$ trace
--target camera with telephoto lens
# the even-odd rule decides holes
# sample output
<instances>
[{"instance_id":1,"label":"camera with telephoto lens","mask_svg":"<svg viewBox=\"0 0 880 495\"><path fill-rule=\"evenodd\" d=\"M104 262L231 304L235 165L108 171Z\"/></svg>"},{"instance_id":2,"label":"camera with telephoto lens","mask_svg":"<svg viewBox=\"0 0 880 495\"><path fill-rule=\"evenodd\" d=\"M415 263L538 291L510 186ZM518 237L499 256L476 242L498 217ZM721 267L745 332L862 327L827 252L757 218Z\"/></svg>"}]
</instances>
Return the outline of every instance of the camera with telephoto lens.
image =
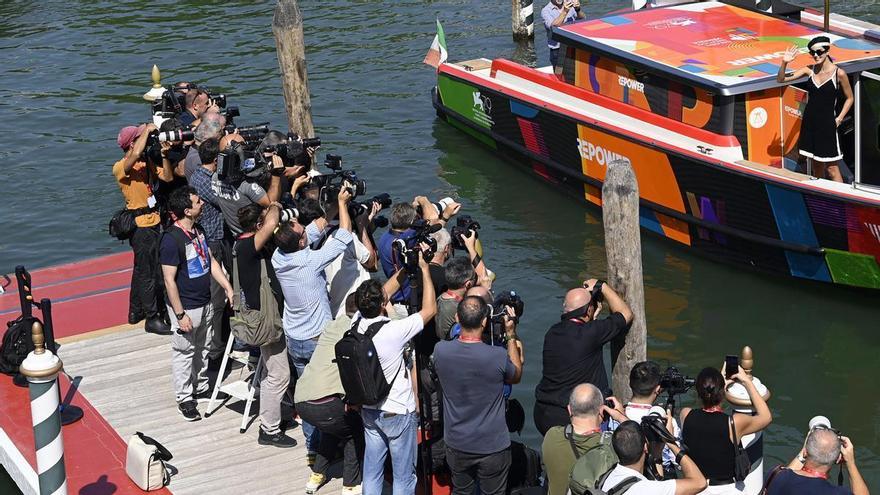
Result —
<instances>
[{"instance_id":1,"label":"camera with telephoto lens","mask_svg":"<svg viewBox=\"0 0 880 495\"><path fill-rule=\"evenodd\" d=\"M320 146L321 140L317 137L300 139L298 135L294 133L288 133L286 142L280 143L263 148L263 152L270 152L274 153L280 157L286 166L294 166L298 160L307 154L306 148Z\"/></svg>"},{"instance_id":2,"label":"camera with telephoto lens","mask_svg":"<svg viewBox=\"0 0 880 495\"><path fill-rule=\"evenodd\" d=\"M460 236L469 236L471 231L478 239L478 231L481 227L478 221L473 220L471 216L467 215L461 215L457 217L456 224L451 230L451 242L453 249L462 250L466 250L466 246Z\"/></svg>"},{"instance_id":3,"label":"camera with telephoto lens","mask_svg":"<svg viewBox=\"0 0 880 495\"><path fill-rule=\"evenodd\" d=\"M507 336L504 324L504 319L511 319L516 325L524 311L524 302L515 291L510 290L499 293L495 298L491 307L491 316L482 337L483 341L489 345L506 346L507 342ZM514 311L512 316L508 313L507 308L511 308Z\"/></svg>"},{"instance_id":4,"label":"camera with telephoto lens","mask_svg":"<svg viewBox=\"0 0 880 495\"><path fill-rule=\"evenodd\" d=\"M677 444L677 440L672 433L667 430L667 421L666 412L659 406L653 406L648 414L642 417L640 426L648 445L648 451L645 463L645 476L653 480L672 479L678 477L674 465L663 463L663 449L667 443ZM663 465L663 472L658 472L656 467L658 463Z\"/></svg>"},{"instance_id":5,"label":"camera with telephoto lens","mask_svg":"<svg viewBox=\"0 0 880 495\"><path fill-rule=\"evenodd\" d=\"M287 223L294 219L298 218L300 212L295 208L282 208L279 213L279 223Z\"/></svg>"},{"instance_id":6,"label":"camera with telephoto lens","mask_svg":"<svg viewBox=\"0 0 880 495\"><path fill-rule=\"evenodd\" d=\"M443 227L438 224L432 225L422 219L418 219L409 227L416 233L407 239L395 239L392 244L392 249L395 256L401 261L404 268L410 275L418 273L419 267L419 256L422 256L425 261L429 261L436 252L437 246L436 240L429 235ZM422 244L426 245L427 249L422 248Z\"/></svg>"},{"instance_id":7,"label":"camera with telephoto lens","mask_svg":"<svg viewBox=\"0 0 880 495\"><path fill-rule=\"evenodd\" d=\"M372 198L362 201L350 201L349 206L349 210L350 214L353 218L369 212L372 208L372 204L375 203L379 204L380 210L385 209L391 206L392 202L390 195L387 193L382 193L372 197Z\"/></svg>"},{"instance_id":8,"label":"camera with telephoto lens","mask_svg":"<svg viewBox=\"0 0 880 495\"><path fill-rule=\"evenodd\" d=\"M227 104L227 98L225 94L213 93L209 88L205 87L198 88L207 95L210 103L222 109L226 108Z\"/></svg>"},{"instance_id":9,"label":"camera with telephoto lens","mask_svg":"<svg viewBox=\"0 0 880 495\"><path fill-rule=\"evenodd\" d=\"M320 189L319 200L325 204L337 201L339 193L343 187L347 188L351 194L353 199L366 193L366 181L362 179L358 179L357 174L352 170L342 170L342 157L338 155L327 154L325 160L324 165L332 171L332 173L313 176L310 181L311 185L316 186ZM319 141L318 138L310 138Z\"/></svg>"},{"instance_id":10,"label":"camera with telephoto lens","mask_svg":"<svg viewBox=\"0 0 880 495\"><path fill-rule=\"evenodd\" d=\"M182 155L184 151L181 144L186 141L193 141L194 135L190 127L181 127L178 121L172 120L167 120L162 125L167 129L163 131L155 130L149 133L144 149L144 157L153 163L161 164L163 159L161 143L167 142L172 143L172 149L176 149L178 153ZM173 154L169 151L169 158Z\"/></svg>"},{"instance_id":11,"label":"camera with telephoto lens","mask_svg":"<svg viewBox=\"0 0 880 495\"><path fill-rule=\"evenodd\" d=\"M234 125L234 118L240 116L240 112L238 106L231 106L218 113L224 117L227 126Z\"/></svg>"},{"instance_id":12,"label":"camera with telephoto lens","mask_svg":"<svg viewBox=\"0 0 880 495\"><path fill-rule=\"evenodd\" d=\"M154 116L159 116L163 121L167 119L172 118L182 113L185 107L185 95L170 89L165 89L161 96L155 99L151 104L151 114Z\"/></svg>"},{"instance_id":13,"label":"camera with telephoto lens","mask_svg":"<svg viewBox=\"0 0 880 495\"><path fill-rule=\"evenodd\" d=\"M245 141L250 149L256 148L269 132L269 122L265 122L254 125L238 127L234 125L226 125L223 129L224 135L237 134Z\"/></svg>"}]
</instances>

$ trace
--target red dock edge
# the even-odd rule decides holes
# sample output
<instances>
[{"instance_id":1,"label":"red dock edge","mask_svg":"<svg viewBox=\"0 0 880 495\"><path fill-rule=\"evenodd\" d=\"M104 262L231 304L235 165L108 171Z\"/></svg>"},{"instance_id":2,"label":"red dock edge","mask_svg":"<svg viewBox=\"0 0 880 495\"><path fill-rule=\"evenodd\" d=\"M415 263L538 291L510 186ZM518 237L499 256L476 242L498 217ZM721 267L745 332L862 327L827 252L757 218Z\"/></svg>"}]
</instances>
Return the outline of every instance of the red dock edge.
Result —
<instances>
[{"instance_id":1,"label":"red dock edge","mask_svg":"<svg viewBox=\"0 0 880 495\"><path fill-rule=\"evenodd\" d=\"M72 263L30 271L33 283L32 292L36 301L46 297L52 300L52 313L56 339L76 337L91 332L127 324L129 289L132 266L132 252L125 252ZM68 493L80 495L101 495L111 493L117 495L145 493L128 478L125 472L126 443L92 405L79 392L74 392L72 403L84 410L84 419L62 428ZM25 494L38 493L36 463L28 390L14 385L10 376L0 374L0 461ZM14 274L10 274L11 283L0 296L0 323L16 319L20 313L18 292ZM68 380L61 374L60 381L62 398L66 398L71 388ZM167 489L150 493L171 494ZM62 346L59 357L64 358Z\"/></svg>"}]
</instances>

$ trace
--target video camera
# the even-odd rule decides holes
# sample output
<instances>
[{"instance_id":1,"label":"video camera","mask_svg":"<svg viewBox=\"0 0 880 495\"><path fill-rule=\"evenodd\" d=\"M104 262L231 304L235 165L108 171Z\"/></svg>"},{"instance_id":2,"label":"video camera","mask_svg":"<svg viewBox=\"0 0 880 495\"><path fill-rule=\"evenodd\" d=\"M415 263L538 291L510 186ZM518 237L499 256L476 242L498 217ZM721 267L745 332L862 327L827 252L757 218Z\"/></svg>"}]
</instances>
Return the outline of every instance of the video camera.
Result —
<instances>
[{"instance_id":1,"label":"video camera","mask_svg":"<svg viewBox=\"0 0 880 495\"><path fill-rule=\"evenodd\" d=\"M506 330L504 327L504 318L511 318L517 324L524 311L524 302L518 294L514 291L510 290L499 293L495 298L491 308L491 314L487 327L484 331L483 336L483 341L489 345L506 346L507 340ZM508 307L512 309L514 314L511 317L507 311Z\"/></svg>"},{"instance_id":2,"label":"video camera","mask_svg":"<svg viewBox=\"0 0 880 495\"><path fill-rule=\"evenodd\" d=\"M695 380L683 374L674 366L670 366L662 373L659 385L667 395L666 409L674 411L675 407L675 401L674 396L684 394L694 386Z\"/></svg>"},{"instance_id":3,"label":"video camera","mask_svg":"<svg viewBox=\"0 0 880 495\"><path fill-rule=\"evenodd\" d=\"M471 231L478 239L478 231L481 227L478 221L473 220L471 216L467 215L461 215L457 217L456 225L451 228L451 242L453 249L462 250L466 250L466 246L460 236L468 236Z\"/></svg>"},{"instance_id":4,"label":"video camera","mask_svg":"<svg viewBox=\"0 0 880 495\"><path fill-rule=\"evenodd\" d=\"M316 186L320 189L319 198L321 202L325 204L336 201L339 193L343 187L347 187L353 198L366 194L366 181L362 179L358 179L357 174L352 170L342 170L342 158L338 155L327 154L325 159L324 166L333 171L328 174L315 175L310 179L310 184ZM320 144L319 138L313 138L309 141L316 140Z\"/></svg>"},{"instance_id":5,"label":"video camera","mask_svg":"<svg viewBox=\"0 0 880 495\"><path fill-rule=\"evenodd\" d=\"M232 141L227 147L218 154L217 161L217 174L219 179L224 182L235 185L239 184L245 179L246 175L253 175L260 168L257 162L257 154L253 149L249 147L247 142Z\"/></svg>"}]
</instances>

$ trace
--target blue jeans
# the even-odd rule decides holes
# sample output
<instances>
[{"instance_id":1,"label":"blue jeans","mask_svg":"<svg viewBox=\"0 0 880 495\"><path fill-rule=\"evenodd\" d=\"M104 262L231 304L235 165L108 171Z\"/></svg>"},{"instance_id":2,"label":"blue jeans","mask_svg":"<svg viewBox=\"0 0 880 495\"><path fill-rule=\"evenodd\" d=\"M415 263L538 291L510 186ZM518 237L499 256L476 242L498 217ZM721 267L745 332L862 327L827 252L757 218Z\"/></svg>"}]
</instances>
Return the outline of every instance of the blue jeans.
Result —
<instances>
[{"instance_id":1,"label":"blue jeans","mask_svg":"<svg viewBox=\"0 0 880 495\"><path fill-rule=\"evenodd\" d=\"M288 353L295 368L297 379L301 378L304 370L316 348L317 344L317 339L299 340L286 337ZM305 439L308 452L317 452L320 438L320 432L312 425L306 421L302 421L302 428Z\"/></svg>"},{"instance_id":2,"label":"blue jeans","mask_svg":"<svg viewBox=\"0 0 880 495\"><path fill-rule=\"evenodd\" d=\"M385 458L390 450L393 472L393 495L411 495L415 492L417 477L416 472L417 450L417 416L415 412L393 415L374 409L363 408L361 413L364 425L365 449L363 467L363 495L381 495L383 486Z\"/></svg>"}]
</instances>

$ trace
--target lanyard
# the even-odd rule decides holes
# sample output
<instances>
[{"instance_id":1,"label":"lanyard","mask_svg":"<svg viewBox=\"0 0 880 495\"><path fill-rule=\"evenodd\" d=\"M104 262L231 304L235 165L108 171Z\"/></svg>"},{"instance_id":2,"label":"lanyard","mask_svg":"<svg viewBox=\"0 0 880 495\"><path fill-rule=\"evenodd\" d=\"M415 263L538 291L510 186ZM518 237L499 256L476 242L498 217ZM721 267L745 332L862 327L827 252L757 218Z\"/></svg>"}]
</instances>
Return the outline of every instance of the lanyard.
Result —
<instances>
[{"instance_id":1,"label":"lanyard","mask_svg":"<svg viewBox=\"0 0 880 495\"><path fill-rule=\"evenodd\" d=\"M179 224L179 220L174 224L181 229L186 236L191 242L200 260L204 260L203 264L206 265L208 260L207 254L200 242L196 234L195 238L185 229Z\"/></svg>"},{"instance_id":2,"label":"lanyard","mask_svg":"<svg viewBox=\"0 0 880 495\"><path fill-rule=\"evenodd\" d=\"M479 342L482 343L482 339L478 337L476 338L466 337L462 335L459 335L458 339L460 342L469 343L475 343Z\"/></svg>"},{"instance_id":3,"label":"lanyard","mask_svg":"<svg viewBox=\"0 0 880 495\"><path fill-rule=\"evenodd\" d=\"M457 301L455 302L461 302L463 298L463 297L449 290L447 290L444 294L451 297Z\"/></svg>"},{"instance_id":4,"label":"lanyard","mask_svg":"<svg viewBox=\"0 0 880 495\"><path fill-rule=\"evenodd\" d=\"M828 475L827 473L823 473L810 469L805 466L801 468L801 471L813 477L820 478L826 480L828 479Z\"/></svg>"},{"instance_id":5,"label":"lanyard","mask_svg":"<svg viewBox=\"0 0 880 495\"><path fill-rule=\"evenodd\" d=\"M714 407L707 408L703 408L703 411L709 413L722 413L723 409L719 406L712 406Z\"/></svg>"}]
</instances>

